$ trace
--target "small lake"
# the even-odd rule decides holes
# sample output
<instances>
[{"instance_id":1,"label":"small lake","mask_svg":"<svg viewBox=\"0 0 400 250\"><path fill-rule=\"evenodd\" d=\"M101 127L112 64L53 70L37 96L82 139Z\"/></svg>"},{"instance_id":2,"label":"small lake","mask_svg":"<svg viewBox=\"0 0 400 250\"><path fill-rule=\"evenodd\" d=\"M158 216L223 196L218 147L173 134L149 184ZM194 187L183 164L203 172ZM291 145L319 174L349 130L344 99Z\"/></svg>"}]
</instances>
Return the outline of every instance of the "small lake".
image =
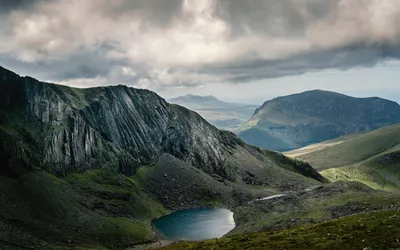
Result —
<instances>
[{"instance_id":1,"label":"small lake","mask_svg":"<svg viewBox=\"0 0 400 250\"><path fill-rule=\"evenodd\" d=\"M163 239L174 240L203 240L215 238L219 238L226 234L230 231L235 228L235 224L232 211L226 209L210 208L201 208L197 209L193 209L177 211L165 216L159 218L152 221L152 225L158 236Z\"/></svg>"}]
</instances>

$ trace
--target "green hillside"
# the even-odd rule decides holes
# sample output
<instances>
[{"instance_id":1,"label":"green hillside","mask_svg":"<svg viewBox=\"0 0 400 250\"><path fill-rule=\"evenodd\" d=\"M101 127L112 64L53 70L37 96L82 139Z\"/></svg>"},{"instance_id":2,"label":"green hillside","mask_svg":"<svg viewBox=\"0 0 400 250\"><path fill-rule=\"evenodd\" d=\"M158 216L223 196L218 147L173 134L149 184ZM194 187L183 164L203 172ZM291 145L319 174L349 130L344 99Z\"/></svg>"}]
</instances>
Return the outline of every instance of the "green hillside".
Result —
<instances>
[{"instance_id":1,"label":"green hillside","mask_svg":"<svg viewBox=\"0 0 400 250\"><path fill-rule=\"evenodd\" d=\"M306 161L315 168L321 171L322 175L332 181L342 180L353 181L359 181L368 185L374 188L392 191L400 191L400 125L394 125L392 126L383 128L367 133L349 137L341 138L328 142L312 145L307 148L297 150L285 153L286 155Z\"/></svg>"}]
</instances>

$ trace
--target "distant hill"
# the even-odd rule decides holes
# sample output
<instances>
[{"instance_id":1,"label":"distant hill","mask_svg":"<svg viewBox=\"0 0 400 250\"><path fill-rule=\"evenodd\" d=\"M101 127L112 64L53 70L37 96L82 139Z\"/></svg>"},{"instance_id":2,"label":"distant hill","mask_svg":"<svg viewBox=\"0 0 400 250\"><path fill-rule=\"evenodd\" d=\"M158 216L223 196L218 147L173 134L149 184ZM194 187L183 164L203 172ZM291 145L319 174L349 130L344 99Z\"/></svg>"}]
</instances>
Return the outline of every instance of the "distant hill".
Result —
<instances>
[{"instance_id":1,"label":"distant hill","mask_svg":"<svg viewBox=\"0 0 400 250\"><path fill-rule=\"evenodd\" d=\"M276 98L266 102L256 110L252 118L247 122L234 131L247 143L267 149L282 151L287 151L303 147L312 144L336 138L345 135L369 131L400 122L400 105L395 102L375 97L369 98L356 98L337 93L318 90L313 90L302 93Z\"/></svg>"},{"instance_id":2,"label":"distant hill","mask_svg":"<svg viewBox=\"0 0 400 250\"><path fill-rule=\"evenodd\" d=\"M217 127L221 129L231 130L236 128L244 123L249 119L250 119L255 110L259 106L245 104L224 102L219 100L213 96L201 96L188 94L184 96L180 96L169 100L170 103L178 104L187 108L193 110L199 114L209 122Z\"/></svg>"},{"instance_id":3,"label":"distant hill","mask_svg":"<svg viewBox=\"0 0 400 250\"><path fill-rule=\"evenodd\" d=\"M321 171L323 175L332 181L344 180L349 181L358 181L368 185L374 188L393 191L400 191L400 124L399 124L358 135L345 137L313 145L300 149L285 153L286 155L306 161L315 168Z\"/></svg>"}]
</instances>

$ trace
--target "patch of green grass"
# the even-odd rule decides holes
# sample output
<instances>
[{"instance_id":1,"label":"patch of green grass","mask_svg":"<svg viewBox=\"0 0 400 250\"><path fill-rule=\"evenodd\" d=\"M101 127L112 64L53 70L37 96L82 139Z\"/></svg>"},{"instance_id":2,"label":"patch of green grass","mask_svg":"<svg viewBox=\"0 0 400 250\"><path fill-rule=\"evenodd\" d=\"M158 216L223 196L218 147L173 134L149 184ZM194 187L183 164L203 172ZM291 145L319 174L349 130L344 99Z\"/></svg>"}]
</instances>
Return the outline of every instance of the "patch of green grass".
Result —
<instances>
[{"instance_id":1,"label":"patch of green grass","mask_svg":"<svg viewBox=\"0 0 400 250\"><path fill-rule=\"evenodd\" d=\"M301 224L303 225L321 222L346 215L355 214L365 211L371 208L383 208L399 204L399 196L391 193L376 191L361 183L345 182L338 182L324 186L323 188L308 192L299 192L294 195L289 194L283 197L265 201L251 203L234 209L235 214L236 228L230 234L237 234L260 231L267 229L278 228L286 228Z\"/></svg>"},{"instance_id":2,"label":"patch of green grass","mask_svg":"<svg viewBox=\"0 0 400 250\"><path fill-rule=\"evenodd\" d=\"M338 144L332 144L322 149L296 156L297 158L308 162L315 168L321 170L321 174L331 182L340 181L355 181L363 183L375 189L396 192L400 192L400 164L397 157L400 147L400 125L394 125L366 133L343 138L344 141ZM296 151L290 152L290 154L296 155ZM296 150L299 152L300 152L305 149Z\"/></svg>"},{"instance_id":3,"label":"patch of green grass","mask_svg":"<svg viewBox=\"0 0 400 250\"><path fill-rule=\"evenodd\" d=\"M304 226L300 226L290 229L238 235L200 242L183 242L163 248L164 249L269 249L362 249L366 248L379 249L400 248L400 211L386 211L345 217L314 225Z\"/></svg>"},{"instance_id":4,"label":"patch of green grass","mask_svg":"<svg viewBox=\"0 0 400 250\"><path fill-rule=\"evenodd\" d=\"M140 166L136 171L135 175L129 178L132 182L138 185L146 180L150 174L152 170L152 167L148 166Z\"/></svg>"},{"instance_id":5,"label":"patch of green grass","mask_svg":"<svg viewBox=\"0 0 400 250\"><path fill-rule=\"evenodd\" d=\"M303 161L296 159L287 157L284 155L280 153L271 151L264 150L263 152L268 158L273 160L276 164L288 170L301 175L314 179L323 183L328 183L328 180L322 176L313 168L307 163Z\"/></svg>"},{"instance_id":6,"label":"patch of green grass","mask_svg":"<svg viewBox=\"0 0 400 250\"><path fill-rule=\"evenodd\" d=\"M154 218L167 213L167 210L160 204L154 201L143 192L141 190L137 182L131 180L134 179L139 179L144 168L132 177L127 177L121 174L116 173L111 169L106 169L92 170L79 174L72 174L66 177L65 179L76 187L94 197L91 201L95 203L99 201L95 197L100 197L103 203L113 206L118 205L119 209L130 215L148 222Z\"/></svg>"},{"instance_id":7,"label":"patch of green grass","mask_svg":"<svg viewBox=\"0 0 400 250\"><path fill-rule=\"evenodd\" d=\"M119 249L115 246L130 246L138 243L145 242L149 241L154 239L155 235L147 224L130 219L124 218L106 218L92 235L88 237L92 237L100 242L106 247L110 249Z\"/></svg>"},{"instance_id":8,"label":"patch of green grass","mask_svg":"<svg viewBox=\"0 0 400 250\"><path fill-rule=\"evenodd\" d=\"M112 169L102 168L103 169L91 170L87 171L83 173L75 174L71 174L66 177L65 180L73 182L75 181L83 184L84 183L88 183L92 182L100 184L105 184L118 186L122 186L124 183L125 177L122 175L120 175Z\"/></svg>"},{"instance_id":9,"label":"patch of green grass","mask_svg":"<svg viewBox=\"0 0 400 250\"><path fill-rule=\"evenodd\" d=\"M400 125L395 125L393 126L387 127L363 134L352 137L340 144L325 148L321 150L298 156L297 158L310 163L315 168L320 170L349 165L361 162L390 150L400 144Z\"/></svg>"},{"instance_id":10,"label":"patch of green grass","mask_svg":"<svg viewBox=\"0 0 400 250\"><path fill-rule=\"evenodd\" d=\"M0 230L3 222L10 227L5 231L0 231L0 239L5 238L15 242L22 242L29 245L34 241L44 242L36 245L38 249L61 249L66 246L76 248L81 246L91 249L101 249L98 245L111 249L119 249L154 239L155 236L151 229L151 220L167 213L163 206L153 200L144 193L124 176L107 169L101 169L79 174L70 175L63 179L54 176L44 171L28 173L14 180L0 175L0 213L6 217L0 217ZM25 234L31 236L20 239Z\"/></svg>"},{"instance_id":11,"label":"patch of green grass","mask_svg":"<svg viewBox=\"0 0 400 250\"><path fill-rule=\"evenodd\" d=\"M342 167L329 169L323 171L320 173L328 179L333 182L342 180L345 181L357 181L365 184L375 189L376 189L394 192L400 192L400 164L387 164L377 163L374 158L360 163Z\"/></svg>"}]
</instances>

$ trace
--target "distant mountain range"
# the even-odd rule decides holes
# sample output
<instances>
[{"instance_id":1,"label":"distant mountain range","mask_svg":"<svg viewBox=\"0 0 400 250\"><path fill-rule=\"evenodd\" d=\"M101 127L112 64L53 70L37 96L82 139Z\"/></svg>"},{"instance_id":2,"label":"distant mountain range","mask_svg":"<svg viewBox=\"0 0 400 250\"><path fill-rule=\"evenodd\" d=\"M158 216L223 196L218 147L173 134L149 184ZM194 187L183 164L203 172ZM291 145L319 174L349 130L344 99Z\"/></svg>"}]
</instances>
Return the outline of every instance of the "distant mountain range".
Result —
<instances>
[{"instance_id":1,"label":"distant mountain range","mask_svg":"<svg viewBox=\"0 0 400 250\"><path fill-rule=\"evenodd\" d=\"M267 101L260 107L255 112L252 118L235 130L239 137L248 143L267 149L282 151L287 151L303 147L312 144L336 138L344 135L369 131L400 122L400 105L395 102L375 97L369 98L356 98L337 93L318 90L314 90L301 93L277 98Z\"/></svg>"},{"instance_id":2,"label":"distant mountain range","mask_svg":"<svg viewBox=\"0 0 400 250\"><path fill-rule=\"evenodd\" d=\"M390 126L366 133L343 137L321 143L310 145L310 146L285 153L288 156L294 157L308 162L325 176L332 181L338 181L342 180L349 181L357 181L368 185L376 189L381 189L391 191L400 191L400 124Z\"/></svg>"},{"instance_id":3,"label":"distant mountain range","mask_svg":"<svg viewBox=\"0 0 400 250\"><path fill-rule=\"evenodd\" d=\"M174 103L183 106L196 112L209 122L217 127L221 129L232 130L245 123L249 119L250 119L255 109L259 106L254 105L235 103L231 103L220 101L216 97L212 96L206 96L190 95L180 96L169 100L170 103Z\"/></svg>"}]
</instances>

